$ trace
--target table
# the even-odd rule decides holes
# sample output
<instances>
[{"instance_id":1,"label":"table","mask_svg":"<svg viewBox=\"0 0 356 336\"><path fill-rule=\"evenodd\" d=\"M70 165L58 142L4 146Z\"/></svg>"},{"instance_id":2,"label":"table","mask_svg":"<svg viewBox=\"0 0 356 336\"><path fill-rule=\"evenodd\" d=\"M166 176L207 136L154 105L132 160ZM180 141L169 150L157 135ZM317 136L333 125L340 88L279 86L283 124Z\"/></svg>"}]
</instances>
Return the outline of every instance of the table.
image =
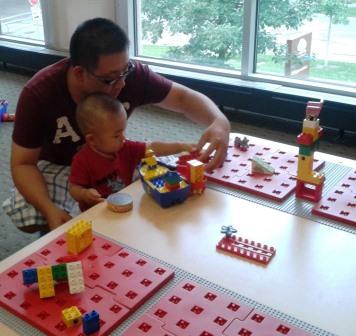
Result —
<instances>
[{"instance_id":1,"label":"table","mask_svg":"<svg viewBox=\"0 0 356 336\"><path fill-rule=\"evenodd\" d=\"M356 329L356 236L352 234L325 225L269 208L213 190L207 189L202 196L192 196L183 204L166 209L160 208L143 190L140 182L135 182L124 190L134 198L134 206L131 212L119 214L110 212L103 203L96 206L11 256L0 263L1 272L61 234L79 218L93 221L93 229L97 232L180 268L284 313L338 335L351 335ZM215 245L221 239L220 229L221 225L232 225L239 229L238 235L275 247L278 252L267 267L261 266L215 251ZM334 156L322 155L325 160L356 166L355 161L342 159ZM6 334L4 330L5 326L0 325L0 334Z\"/></svg>"}]
</instances>

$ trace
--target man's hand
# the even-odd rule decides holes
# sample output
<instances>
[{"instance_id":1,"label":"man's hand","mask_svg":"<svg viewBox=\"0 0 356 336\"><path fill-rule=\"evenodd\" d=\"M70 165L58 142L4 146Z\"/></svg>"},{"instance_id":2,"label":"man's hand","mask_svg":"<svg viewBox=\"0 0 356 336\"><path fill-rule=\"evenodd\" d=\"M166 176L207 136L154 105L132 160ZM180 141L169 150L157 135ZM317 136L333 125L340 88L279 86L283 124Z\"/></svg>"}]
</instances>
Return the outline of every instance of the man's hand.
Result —
<instances>
[{"instance_id":1,"label":"man's hand","mask_svg":"<svg viewBox=\"0 0 356 336\"><path fill-rule=\"evenodd\" d=\"M224 120L217 120L208 127L202 135L198 144L197 150L203 152L197 159L203 162L207 162L211 154L215 151L211 160L207 164L205 170L209 172L218 167L224 162L229 142L230 124ZM209 144L208 148L202 151L203 148L206 143L210 143Z\"/></svg>"},{"instance_id":2,"label":"man's hand","mask_svg":"<svg viewBox=\"0 0 356 336\"><path fill-rule=\"evenodd\" d=\"M45 216L46 219L50 230L53 230L68 221L72 218L65 210L53 206L47 213Z\"/></svg>"}]
</instances>

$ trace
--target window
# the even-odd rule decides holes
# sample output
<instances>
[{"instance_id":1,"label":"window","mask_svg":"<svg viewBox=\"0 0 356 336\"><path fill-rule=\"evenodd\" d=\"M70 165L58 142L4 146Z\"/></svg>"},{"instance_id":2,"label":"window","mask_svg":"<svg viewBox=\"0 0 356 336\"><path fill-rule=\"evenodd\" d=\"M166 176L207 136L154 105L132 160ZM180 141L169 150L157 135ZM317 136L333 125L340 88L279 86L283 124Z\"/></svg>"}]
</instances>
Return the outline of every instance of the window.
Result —
<instances>
[{"instance_id":1,"label":"window","mask_svg":"<svg viewBox=\"0 0 356 336\"><path fill-rule=\"evenodd\" d=\"M41 5L40 0L0 0L0 35L8 37L12 39L19 39L32 40L33 42L44 41L44 36L42 18Z\"/></svg>"},{"instance_id":2,"label":"window","mask_svg":"<svg viewBox=\"0 0 356 336\"><path fill-rule=\"evenodd\" d=\"M258 15L257 50L256 72L312 81L317 81L326 83L356 86L356 44L354 43L356 36L356 0L347 1L343 0L328 0L318 1L304 0L284 2L277 0L260 0Z\"/></svg>"},{"instance_id":3,"label":"window","mask_svg":"<svg viewBox=\"0 0 356 336\"><path fill-rule=\"evenodd\" d=\"M155 63L173 62L178 67L190 67L192 71L204 67L214 72L227 74L232 77L257 78L271 82L285 83L290 86L318 87L322 90L347 93L356 92L356 0L248 0L212 0L206 1L184 0L136 0L136 56L145 58Z\"/></svg>"},{"instance_id":4,"label":"window","mask_svg":"<svg viewBox=\"0 0 356 336\"><path fill-rule=\"evenodd\" d=\"M181 62L188 64L235 70L241 70L241 65L243 10L243 1L230 1L212 0L208 4L204 1L170 0L162 1L150 0L137 1L138 7L138 29L140 38L138 42L138 56Z\"/></svg>"}]
</instances>

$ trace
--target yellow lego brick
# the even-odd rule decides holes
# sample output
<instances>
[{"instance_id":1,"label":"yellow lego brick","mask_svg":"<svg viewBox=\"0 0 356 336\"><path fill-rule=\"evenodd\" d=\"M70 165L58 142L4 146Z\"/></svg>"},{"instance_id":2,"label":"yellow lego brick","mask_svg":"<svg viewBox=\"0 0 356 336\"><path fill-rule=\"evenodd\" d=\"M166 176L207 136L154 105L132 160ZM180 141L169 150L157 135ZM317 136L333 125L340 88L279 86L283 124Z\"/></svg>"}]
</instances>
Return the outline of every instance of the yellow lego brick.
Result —
<instances>
[{"instance_id":1,"label":"yellow lego brick","mask_svg":"<svg viewBox=\"0 0 356 336\"><path fill-rule=\"evenodd\" d=\"M313 156L305 156L299 155L298 158L298 164L297 179L311 184L317 185L322 183L324 179L324 174L313 171Z\"/></svg>"},{"instance_id":2,"label":"yellow lego brick","mask_svg":"<svg viewBox=\"0 0 356 336\"><path fill-rule=\"evenodd\" d=\"M195 183L203 180L205 171L205 166L201 161L194 159L192 160L190 160L186 163L189 165L190 173L190 182Z\"/></svg>"},{"instance_id":3,"label":"yellow lego brick","mask_svg":"<svg viewBox=\"0 0 356 336\"><path fill-rule=\"evenodd\" d=\"M38 285L40 298L44 298L51 297L55 296L54 284L51 266L39 266L37 269Z\"/></svg>"},{"instance_id":4,"label":"yellow lego brick","mask_svg":"<svg viewBox=\"0 0 356 336\"><path fill-rule=\"evenodd\" d=\"M82 321L82 315L77 306L73 306L66 309L62 310L62 319L66 326L69 327L80 324Z\"/></svg>"},{"instance_id":5,"label":"yellow lego brick","mask_svg":"<svg viewBox=\"0 0 356 336\"><path fill-rule=\"evenodd\" d=\"M67 251L71 254L78 254L91 245L93 240L92 231L92 226L90 222L84 220L80 220L74 224L71 228L66 231Z\"/></svg>"}]
</instances>

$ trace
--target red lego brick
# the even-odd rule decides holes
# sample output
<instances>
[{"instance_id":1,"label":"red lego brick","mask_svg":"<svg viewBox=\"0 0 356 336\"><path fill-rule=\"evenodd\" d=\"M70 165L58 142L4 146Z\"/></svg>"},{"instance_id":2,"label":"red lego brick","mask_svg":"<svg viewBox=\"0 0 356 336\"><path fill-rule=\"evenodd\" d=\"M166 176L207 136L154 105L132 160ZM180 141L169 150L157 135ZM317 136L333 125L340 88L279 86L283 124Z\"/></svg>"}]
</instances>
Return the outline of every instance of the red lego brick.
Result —
<instances>
[{"instance_id":1,"label":"red lego brick","mask_svg":"<svg viewBox=\"0 0 356 336\"><path fill-rule=\"evenodd\" d=\"M216 247L219 250L225 251L239 256L245 258L264 264L268 264L275 254L276 252L275 248L248 240L241 237L236 238L236 236L234 235L230 237L225 237L221 239L218 243Z\"/></svg>"},{"instance_id":2,"label":"red lego brick","mask_svg":"<svg viewBox=\"0 0 356 336\"><path fill-rule=\"evenodd\" d=\"M292 336L311 336L311 334L289 324L260 312L253 310L250 314L246 320L242 321L235 319L227 328L224 332L224 336L252 336L256 335L261 336L281 336L285 335Z\"/></svg>"},{"instance_id":3,"label":"red lego brick","mask_svg":"<svg viewBox=\"0 0 356 336\"><path fill-rule=\"evenodd\" d=\"M163 323L157 319L154 318L149 315L145 314L139 319L134 322L127 330L123 335L126 336L176 336L168 332L163 329Z\"/></svg>"},{"instance_id":4,"label":"red lego brick","mask_svg":"<svg viewBox=\"0 0 356 336\"><path fill-rule=\"evenodd\" d=\"M193 335L222 335L227 326L235 319L245 319L252 310L252 307L239 303L227 296L210 290L193 282L188 281L184 281L174 288L153 307L149 311L146 315L150 315L151 317L160 321L164 325L164 329L174 335L184 336ZM130 336L141 335L138 333L134 333L135 326L127 331L123 336Z\"/></svg>"},{"instance_id":5,"label":"red lego brick","mask_svg":"<svg viewBox=\"0 0 356 336\"><path fill-rule=\"evenodd\" d=\"M94 335L107 335L119 325L123 320L174 276L174 272L157 263L125 249L113 242L101 237L94 235L93 244L77 256L82 261L84 273L85 292L71 295L66 281L60 281L55 286L55 297L40 300L37 284L27 285L22 284L22 270L26 268L32 268L43 265L52 265L57 264L56 260L66 260L67 252L65 238L65 233L39 250L0 274L0 305L42 331L48 335L80 335L82 326L77 326L67 329L61 319L61 310L76 305L82 313L96 310L100 315L100 331Z\"/></svg>"},{"instance_id":6,"label":"red lego brick","mask_svg":"<svg viewBox=\"0 0 356 336\"><path fill-rule=\"evenodd\" d=\"M351 225L356 226L356 171L352 171L335 187L314 206L312 210L312 213L319 216L324 217L347 224Z\"/></svg>"},{"instance_id":7,"label":"red lego brick","mask_svg":"<svg viewBox=\"0 0 356 336\"><path fill-rule=\"evenodd\" d=\"M143 316L130 326L122 336L186 336L190 335L199 336L279 336L283 335L298 336L310 336L312 335L298 328L262 313L257 312L253 307L244 304L224 294L218 293L196 283L186 280L177 285Z\"/></svg>"}]
</instances>

